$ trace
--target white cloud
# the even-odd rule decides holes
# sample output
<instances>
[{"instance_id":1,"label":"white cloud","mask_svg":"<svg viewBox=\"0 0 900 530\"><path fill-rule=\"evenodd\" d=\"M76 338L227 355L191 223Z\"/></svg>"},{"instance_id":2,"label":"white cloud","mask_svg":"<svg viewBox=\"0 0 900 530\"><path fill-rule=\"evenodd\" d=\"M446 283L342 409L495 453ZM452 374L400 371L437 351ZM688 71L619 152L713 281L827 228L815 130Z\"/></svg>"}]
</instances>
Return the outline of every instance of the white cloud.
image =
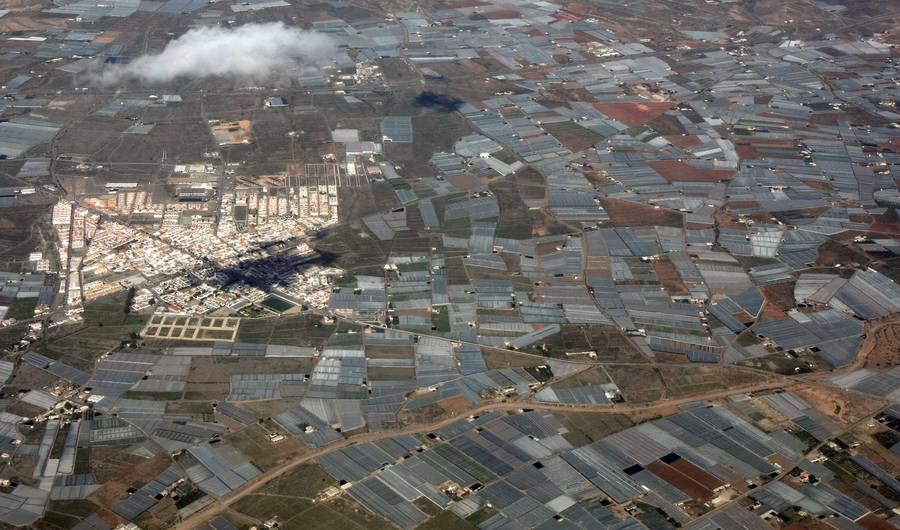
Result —
<instances>
[{"instance_id":1,"label":"white cloud","mask_svg":"<svg viewBox=\"0 0 900 530\"><path fill-rule=\"evenodd\" d=\"M248 24L232 29L216 26L191 29L183 35L167 44L159 54L139 56L126 66L109 67L97 76L100 83L105 85L114 84L127 79L136 79L148 84L166 83L177 78L200 78L216 76L258 79L266 78L287 67L298 64L317 64L329 58L337 50L334 43L327 35L291 27L279 23Z\"/></svg>"}]
</instances>

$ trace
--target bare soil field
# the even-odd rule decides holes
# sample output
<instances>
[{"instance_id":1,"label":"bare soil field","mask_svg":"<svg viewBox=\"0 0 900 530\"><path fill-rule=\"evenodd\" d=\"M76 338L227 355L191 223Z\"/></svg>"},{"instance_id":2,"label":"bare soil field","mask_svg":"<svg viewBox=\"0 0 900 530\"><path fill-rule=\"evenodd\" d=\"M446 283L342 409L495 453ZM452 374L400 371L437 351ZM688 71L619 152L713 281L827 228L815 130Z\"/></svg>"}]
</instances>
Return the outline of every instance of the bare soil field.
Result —
<instances>
[{"instance_id":1,"label":"bare soil field","mask_svg":"<svg viewBox=\"0 0 900 530\"><path fill-rule=\"evenodd\" d=\"M876 324L869 327L876 327L874 332L870 331L865 344L861 350L859 355L864 355L867 351L867 357L865 360L866 367L876 369L886 369L900 364L900 322L886 324L880 327Z\"/></svg>"},{"instance_id":2,"label":"bare soil field","mask_svg":"<svg viewBox=\"0 0 900 530\"><path fill-rule=\"evenodd\" d=\"M611 381L602 367L596 366L575 374L551 385L555 389L560 389L575 388L600 384L610 383Z\"/></svg>"},{"instance_id":3,"label":"bare soil field","mask_svg":"<svg viewBox=\"0 0 900 530\"><path fill-rule=\"evenodd\" d=\"M849 425L871 414L886 403L882 400L856 393L847 393L840 389L822 385L800 385L792 390L808 401L812 405L828 415L842 425Z\"/></svg>"},{"instance_id":4,"label":"bare soil field","mask_svg":"<svg viewBox=\"0 0 900 530\"><path fill-rule=\"evenodd\" d=\"M689 293L687 287L681 279L674 266L668 260L658 260L653 262L653 268L663 286L669 295L674 296L685 295Z\"/></svg>"},{"instance_id":5,"label":"bare soil field","mask_svg":"<svg viewBox=\"0 0 900 530\"><path fill-rule=\"evenodd\" d=\"M648 164L667 180L671 182L688 182L686 181L715 182L729 180L735 175L735 171L697 168L685 163L674 160L667 160L663 161L651 161Z\"/></svg>"},{"instance_id":6,"label":"bare soil field","mask_svg":"<svg viewBox=\"0 0 900 530\"><path fill-rule=\"evenodd\" d=\"M128 496L127 489L132 486L137 487L143 486L147 481L161 472L172 463L167 454L162 454L149 458L133 455L127 452L132 448L128 446L105 446L92 448L90 454L90 468L99 483L104 485L90 497L97 503L111 508Z\"/></svg>"},{"instance_id":7,"label":"bare soil field","mask_svg":"<svg viewBox=\"0 0 900 530\"><path fill-rule=\"evenodd\" d=\"M620 414L602 414L587 412L577 412L561 411L553 414L570 431L563 436L574 445L579 446L587 444L630 427L634 424L627 416Z\"/></svg>"},{"instance_id":8,"label":"bare soil field","mask_svg":"<svg viewBox=\"0 0 900 530\"><path fill-rule=\"evenodd\" d=\"M664 138L679 148L686 149L697 146L702 144L701 139L695 135L677 134L679 135L668 135Z\"/></svg>"},{"instance_id":9,"label":"bare soil field","mask_svg":"<svg viewBox=\"0 0 900 530\"><path fill-rule=\"evenodd\" d=\"M662 376L670 396L679 397L724 388L720 375L721 369L717 366L705 366L687 365L683 367L668 366L659 368L659 372Z\"/></svg>"},{"instance_id":10,"label":"bare soil field","mask_svg":"<svg viewBox=\"0 0 900 530\"><path fill-rule=\"evenodd\" d=\"M612 225L618 227L651 226L661 226L682 227L683 223L682 213L667 209L625 200L605 198L600 202L610 216Z\"/></svg>"},{"instance_id":11,"label":"bare soil field","mask_svg":"<svg viewBox=\"0 0 900 530\"><path fill-rule=\"evenodd\" d=\"M579 152L592 146L602 139L599 135L573 122L562 122L554 124L548 124L543 127L549 132L565 147L573 152Z\"/></svg>"},{"instance_id":12,"label":"bare soil field","mask_svg":"<svg viewBox=\"0 0 900 530\"><path fill-rule=\"evenodd\" d=\"M791 310L796 306L793 293L795 284L792 282L786 282L764 286L760 289L766 299L767 304L771 305L783 311Z\"/></svg>"},{"instance_id":13,"label":"bare soil field","mask_svg":"<svg viewBox=\"0 0 900 530\"><path fill-rule=\"evenodd\" d=\"M608 116L630 126L636 126L647 122L659 116L672 107L675 103L667 102L623 102L619 103L597 103L593 104L596 109Z\"/></svg>"},{"instance_id":14,"label":"bare soil field","mask_svg":"<svg viewBox=\"0 0 900 530\"><path fill-rule=\"evenodd\" d=\"M666 393L666 387L660 375L659 369L649 366L610 366L607 371L619 388L626 402L639 403L661 399Z\"/></svg>"},{"instance_id":15,"label":"bare soil field","mask_svg":"<svg viewBox=\"0 0 900 530\"><path fill-rule=\"evenodd\" d=\"M540 358L533 355L527 355L505 350L483 348L482 350L484 359L486 364L489 369L509 368L518 367L528 367L537 366L543 362Z\"/></svg>"},{"instance_id":16,"label":"bare soil field","mask_svg":"<svg viewBox=\"0 0 900 530\"><path fill-rule=\"evenodd\" d=\"M230 376L234 374L265 373L307 373L311 367L310 359L303 358L297 359L269 359L237 358L193 357L188 379L189 382L219 382L228 381Z\"/></svg>"},{"instance_id":17,"label":"bare soil field","mask_svg":"<svg viewBox=\"0 0 900 530\"><path fill-rule=\"evenodd\" d=\"M827 266L833 266L838 265L854 267L864 266L869 263L869 259L866 255L851 248L846 245L837 242L833 240L827 240L818 247L818 255L816 261L816 265Z\"/></svg>"},{"instance_id":18,"label":"bare soil field","mask_svg":"<svg viewBox=\"0 0 900 530\"><path fill-rule=\"evenodd\" d=\"M231 433L225 436L225 440L234 446L251 459L251 461L262 469L267 470L292 459L301 456L308 451L306 447L299 439L287 434L284 439L276 443L271 442L266 435L270 431L259 425L252 425L235 433Z\"/></svg>"}]
</instances>

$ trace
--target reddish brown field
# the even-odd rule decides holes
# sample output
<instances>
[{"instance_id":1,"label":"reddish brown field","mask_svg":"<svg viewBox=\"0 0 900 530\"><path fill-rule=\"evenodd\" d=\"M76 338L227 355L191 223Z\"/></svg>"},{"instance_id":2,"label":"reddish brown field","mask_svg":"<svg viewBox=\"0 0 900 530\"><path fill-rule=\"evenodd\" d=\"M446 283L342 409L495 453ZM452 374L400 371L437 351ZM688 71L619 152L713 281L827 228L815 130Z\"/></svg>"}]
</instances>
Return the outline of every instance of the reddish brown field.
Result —
<instances>
[{"instance_id":1,"label":"reddish brown field","mask_svg":"<svg viewBox=\"0 0 900 530\"><path fill-rule=\"evenodd\" d=\"M681 295L685 295L689 293L687 288L681 279L673 265L667 261L655 261L653 264L654 269L660 281L669 295L674 296Z\"/></svg>"},{"instance_id":2,"label":"reddish brown field","mask_svg":"<svg viewBox=\"0 0 900 530\"><path fill-rule=\"evenodd\" d=\"M544 128L560 142L565 147L573 152L578 152L588 148L602 139L599 135L572 122L565 122L558 124L548 124Z\"/></svg>"},{"instance_id":3,"label":"reddish brown field","mask_svg":"<svg viewBox=\"0 0 900 530\"><path fill-rule=\"evenodd\" d=\"M786 314L776 306L768 303L764 305L759 318L759 321L765 321L784 320L788 318Z\"/></svg>"},{"instance_id":4,"label":"reddish brown field","mask_svg":"<svg viewBox=\"0 0 900 530\"><path fill-rule=\"evenodd\" d=\"M699 145L702 143L699 138L695 135L679 135L669 135L665 136L666 140L667 140L674 145L680 148L685 149Z\"/></svg>"},{"instance_id":5,"label":"reddish brown field","mask_svg":"<svg viewBox=\"0 0 900 530\"><path fill-rule=\"evenodd\" d=\"M547 75L543 72L538 70L531 70L523 73L523 77L527 79L534 80L540 80L544 79Z\"/></svg>"},{"instance_id":6,"label":"reddish brown field","mask_svg":"<svg viewBox=\"0 0 900 530\"><path fill-rule=\"evenodd\" d=\"M443 400L437 403L445 412L451 415L461 414L467 410L470 406L464 396L461 395Z\"/></svg>"},{"instance_id":7,"label":"reddish brown field","mask_svg":"<svg viewBox=\"0 0 900 530\"><path fill-rule=\"evenodd\" d=\"M553 14L552 16L557 19L562 20L573 22L579 21L583 20L583 17L567 12L563 11Z\"/></svg>"},{"instance_id":8,"label":"reddish brown field","mask_svg":"<svg viewBox=\"0 0 900 530\"><path fill-rule=\"evenodd\" d=\"M893 323L877 328L874 333L870 332L866 340L866 344L863 349L869 352L866 360L866 366L870 368L881 369L897 365L900 361L900 325Z\"/></svg>"},{"instance_id":9,"label":"reddish brown field","mask_svg":"<svg viewBox=\"0 0 900 530\"><path fill-rule=\"evenodd\" d=\"M674 468L658 460L656 460L645 467L666 482L671 484L698 501L702 501L712 496L712 490L698 483Z\"/></svg>"},{"instance_id":10,"label":"reddish brown field","mask_svg":"<svg viewBox=\"0 0 900 530\"><path fill-rule=\"evenodd\" d=\"M565 10L573 14L578 15L586 15L590 13L592 8L590 4L574 3L565 3L564 6Z\"/></svg>"},{"instance_id":11,"label":"reddish brown field","mask_svg":"<svg viewBox=\"0 0 900 530\"><path fill-rule=\"evenodd\" d=\"M789 139L769 139L763 138L761 139L755 139L748 142L751 145L758 147L771 147L790 148L794 146L795 142Z\"/></svg>"},{"instance_id":12,"label":"reddish brown field","mask_svg":"<svg viewBox=\"0 0 900 530\"><path fill-rule=\"evenodd\" d=\"M841 121L847 121L853 124L865 123L875 126L884 124L886 119L867 113L861 109L857 111L843 112L838 112L823 114L814 114L810 119L810 123L818 125L834 125Z\"/></svg>"},{"instance_id":13,"label":"reddish brown field","mask_svg":"<svg viewBox=\"0 0 900 530\"><path fill-rule=\"evenodd\" d=\"M714 489L724 484L718 478L701 469L695 465L681 458L680 458L668 464L672 467L691 479L709 489Z\"/></svg>"},{"instance_id":14,"label":"reddish brown field","mask_svg":"<svg viewBox=\"0 0 900 530\"><path fill-rule=\"evenodd\" d=\"M654 354L656 362L661 363L689 363L687 356L683 354L680 354L667 352L655 351Z\"/></svg>"},{"instance_id":15,"label":"reddish brown field","mask_svg":"<svg viewBox=\"0 0 900 530\"><path fill-rule=\"evenodd\" d=\"M735 209L741 209L758 208L761 204L757 201L729 201L728 204L729 207Z\"/></svg>"},{"instance_id":16,"label":"reddish brown field","mask_svg":"<svg viewBox=\"0 0 900 530\"><path fill-rule=\"evenodd\" d=\"M818 253L816 263L823 266L833 266L837 265L848 266L856 266L867 265L870 260L865 254L833 240L827 240L818 247Z\"/></svg>"},{"instance_id":17,"label":"reddish brown field","mask_svg":"<svg viewBox=\"0 0 900 530\"><path fill-rule=\"evenodd\" d=\"M794 289L794 282L786 282L762 287L760 288L768 304L772 305L782 310L786 311L794 308L795 302L793 293Z\"/></svg>"},{"instance_id":18,"label":"reddish brown field","mask_svg":"<svg viewBox=\"0 0 900 530\"><path fill-rule=\"evenodd\" d=\"M93 447L89 455L92 470L98 481L103 483L102 487L92 494L91 499L104 506L111 507L116 505L128 496L127 487L140 487L161 472L172 463L167 453L148 458L128 454L126 446Z\"/></svg>"},{"instance_id":19,"label":"reddish brown field","mask_svg":"<svg viewBox=\"0 0 900 530\"><path fill-rule=\"evenodd\" d=\"M452 184L459 190L466 190L477 187L482 185L482 182L476 177L467 173L456 175L450 175L446 176L446 180Z\"/></svg>"},{"instance_id":20,"label":"reddish brown field","mask_svg":"<svg viewBox=\"0 0 900 530\"><path fill-rule=\"evenodd\" d=\"M625 200L605 198L600 200L604 208L610 216L612 225L617 227L632 226L660 226L683 227L683 217L681 213L663 208L658 209L653 206Z\"/></svg>"},{"instance_id":21,"label":"reddish brown field","mask_svg":"<svg viewBox=\"0 0 900 530\"><path fill-rule=\"evenodd\" d=\"M519 11L510 9L506 9L502 10L496 10L484 13L481 15L490 20L501 19L505 19L520 18L521 14Z\"/></svg>"},{"instance_id":22,"label":"reddish brown field","mask_svg":"<svg viewBox=\"0 0 900 530\"><path fill-rule=\"evenodd\" d=\"M873 513L867 515L858 521L857 522L858 524L867 530L890 530L896 527Z\"/></svg>"},{"instance_id":23,"label":"reddish brown field","mask_svg":"<svg viewBox=\"0 0 900 530\"><path fill-rule=\"evenodd\" d=\"M870 227L871 232L882 234L900 234L900 220L898 220L898 215L895 209L890 208L882 215L873 215L873 222Z\"/></svg>"},{"instance_id":24,"label":"reddish brown field","mask_svg":"<svg viewBox=\"0 0 900 530\"><path fill-rule=\"evenodd\" d=\"M744 140L736 141L736 150L741 159L751 159L762 158L763 156L756 148L761 147L791 148L795 143L791 140L765 139L755 139L751 140Z\"/></svg>"},{"instance_id":25,"label":"reddish brown field","mask_svg":"<svg viewBox=\"0 0 900 530\"><path fill-rule=\"evenodd\" d=\"M649 121L659 116L671 108L675 104L670 102L624 102L620 103L595 103L594 107L601 112L610 117L630 126L636 126Z\"/></svg>"},{"instance_id":26,"label":"reddish brown field","mask_svg":"<svg viewBox=\"0 0 900 530\"><path fill-rule=\"evenodd\" d=\"M738 143L740 144L736 144L736 151L738 155L741 159L756 159L764 157L759 151L755 149L753 145Z\"/></svg>"},{"instance_id":27,"label":"reddish brown field","mask_svg":"<svg viewBox=\"0 0 900 530\"><path fill-rule=\"evenodd\" d=\"M588 42L599 42L600 40L599 38L585 33L581 31L576 31L574 34L574 42L582 44Z\"/></svg>"},{"instance_id":28,"label":"reddish brown field","mask_svg":"<svg viewBox=\"0 0 900 530\"><path fill-rule=\"evenodd\" d=\"M730 180L736 172L728 170L717 170L696 168L685 163L674 160L667 160L665 161L652 161L647 163L656 171L670 182L700 181L703 182L716 182L722 180Z\"/></svg>"},{"instance_id":29,"label":"reddish brown field","mask_svg":"<svg viewBox=\"0 0 900 530\"><path fill-rule=\"evenodd\" d=\"M648 121L645 125L652 128L653 130L667 138L670 136L678 138L688 137L684 128L679 121L675 117L668 114L661 114L652 120Z\"/></svg>"}]
</instances>

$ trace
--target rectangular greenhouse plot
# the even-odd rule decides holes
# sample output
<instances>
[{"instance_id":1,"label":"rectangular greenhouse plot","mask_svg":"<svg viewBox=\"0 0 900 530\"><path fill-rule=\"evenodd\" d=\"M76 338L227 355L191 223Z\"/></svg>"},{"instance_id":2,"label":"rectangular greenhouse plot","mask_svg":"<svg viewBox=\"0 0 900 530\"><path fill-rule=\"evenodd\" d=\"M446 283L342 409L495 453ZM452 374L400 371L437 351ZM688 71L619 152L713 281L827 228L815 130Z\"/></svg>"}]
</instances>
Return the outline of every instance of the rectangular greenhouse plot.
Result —
<instances>
[{"instance_id":1,"label":"rectangular greenhouse plot","mask_svg":"<svg viewBox=\"0 0 900 530\"><path fill-rule=\"evenodd\" d=\"M142 333L145 338L176 340L215 341L223 341L234 342L240 322L239 318L208 317L158 314L152 316Z\"/></svg>"}]
</instances>

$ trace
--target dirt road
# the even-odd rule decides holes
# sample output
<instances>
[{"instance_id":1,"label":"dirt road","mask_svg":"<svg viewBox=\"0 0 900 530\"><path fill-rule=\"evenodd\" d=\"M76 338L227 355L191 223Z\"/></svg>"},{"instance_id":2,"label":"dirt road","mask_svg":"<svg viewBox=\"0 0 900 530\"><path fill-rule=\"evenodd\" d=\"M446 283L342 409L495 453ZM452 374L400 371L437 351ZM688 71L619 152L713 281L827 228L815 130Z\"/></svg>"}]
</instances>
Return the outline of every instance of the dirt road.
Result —
<instances>
[{"instance_id":1,"label":"dirt road","mask_svg":"<svg viewBox=\"0 0 900 530\"><path fill-rule=\"evenodd\" d=\"M785 380L777 380L728 388L677 399L670 399L639 405L624 404L600 405L560 405L528 402L521 399L504 402L485 403L468 410L465 415L451 417L429 424L415 425L399 430L364 433L352 436L323 448L315 450L280 467L266 472L249 482L239 490L208 506L179 523L174 528L184 530L195 528L208 521L239 500L257 491L268 482L324 455L350 445L374 441L382 438L404 434L421 434L438 430L466 417L494 411L516 411L524 408L534 410L621 413L650 412L657 410L663 412L675 406L697 400L713 400L737 393L763 391L785 386Z\"/></svg>"},{"instance_id":2,"label":"dirt road","mask_svg":"<svg viewBox=\"0 0 900 530\"><path fill-rule=\"evenodd\" d=\"M644 404L610 404L568 405L540 403L529 401L533 392L508 401L484 403L469 410L463 415L449 417L433 423L414 425L399 430L364 433L350 436L327 447L315 450L278 468L267 471L229 496L222 498L179 523L175 528L181 530L196 528L220 513L239 500L257 491L268 482L324 455L350 445L372 441L402 434L421 434L438 430L466 417L494 411L500 412L524 409L555 411L571 411L605 413L617 413L658 412L662 414L670 413L673 407L693 401L718 399L740 393L756 392L805 384L820 385L824 379L864 367L870 355L878 345L877 331L900 323L900 317L894 317L866 325L867 338L855 361L846 367L834 371L778 377L766 372L770 379L761 382L696 394L676 399L665 399ZM847 432L871 416L866 416L841 432ZM585 363L583 370L598 365ZM724 506L709 513L705 517L722 510Z\"/></svg>"}]
</instances>

